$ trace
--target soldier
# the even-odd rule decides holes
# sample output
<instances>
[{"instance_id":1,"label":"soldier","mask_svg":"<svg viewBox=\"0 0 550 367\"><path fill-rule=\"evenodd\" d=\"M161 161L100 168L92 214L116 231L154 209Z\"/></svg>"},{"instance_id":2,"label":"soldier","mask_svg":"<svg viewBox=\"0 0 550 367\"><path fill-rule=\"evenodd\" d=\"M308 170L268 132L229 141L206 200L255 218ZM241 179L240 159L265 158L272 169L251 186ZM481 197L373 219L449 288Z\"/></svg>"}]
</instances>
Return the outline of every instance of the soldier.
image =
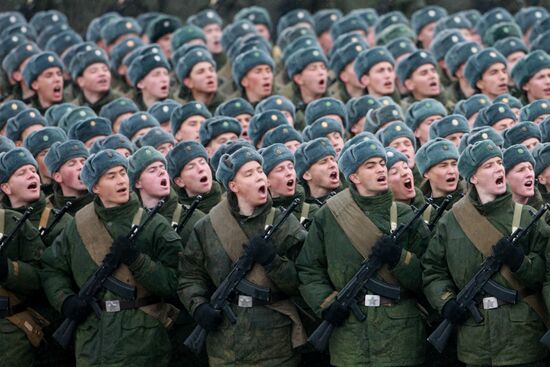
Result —
<instances>
[{"instance_id":1,"label":"soldier","mask_svg":"<svg viewBox=\"0 0 550 367\"><path fill-rule=\"evenodd\" d=\"M516 144L508 147L503 153L503 163L506 173L506 179L510 189L514 202L524 205L528 205L539 210L543 203L541 195L535 184L535 175L534 170L535 162L533 156L525 146L521 144Z\"/></svg>"},{"instance_id":2,"label":"soldier","mask_svg":"<svg viewBox=\"0 0 550 367\"><path fill-rule=\"evenodd\" d=\"M440 206L448 195L451 195L451 201L446 209L450 209L452 205L462 197L463 190L463 186L460 181L457 165L459 154L457 148L451 141L441 138L435 138L417 150L416 159L418 170L424 179L424 183L421 187L421 191L426 198L432 198L434 205ZM433 209L428 208L426 212L425 218L430 218L430 213L435 214Z\"/></svg>"},{"instance_id":3,"label":"soldier","mask_svg":"<svg viewBox=\"0 0 550 367\"><path fill-rule=\"evenodd\" d=\"M282 212L274 209L269 198L267 179L262 169L262 157L251 148L242 148L231 154L222 156L216 175L227 190L227 197L204 218L197 223L185 248L179 285L179 296L199 325L209 331L206 342L209 365L216 366L231 364L251 364L297 366L300 358L296 348L306 343L305 333L296 309L287 298L297 294L298 281L294 261L305 237L305 232L295 217L291 216L269 241L261 236L267 223L276 223ZM230 271L235 260L244 252L256 263L249 279L256 284L271 289L272 299L266 303L244 294L236 294L235 304L230 306L237 316L237 324L232 324L208 302L212 292ZM250 243L243 249L242 243Z\"/></svg>"},{"instance_id":4,"label":"soldier","mask_svg":"<svg viewBox=\"0 0 550 367\"><path fill-rule=\"evenodd\" d=\"M374 141L364 141L350 147L339 161L341 169L351 186L329 200L316 214L297 263L301 294L315 313L336 326L329 343L331 364L336 366L359 365L421 365L425 358L425 338L424 323L416 306L415 293L421 292L421 271L419 258L423 252L430 233L418 219L398 241L387 235L397 224L406 223L412 217L412 210L406 205L394 202L388 187L385 150L381 145ZM376 276L401 286L401 298L397 303L368 291L362 294L357 306L366 316L366 321L360 322L350 315L350 310L342 306L335 296L353 276L361 264L371 254L376 254L385 265Z\"/></svg>"},{"instance_id":5,"label":"soldier","mask_svg":"<svg viewBox=\"0 0 550 367\"><path fill-rule=\"evenodd\" d=\"M211 157L220 146L230 140L237 140L241 134L241 127L239 122L234 118L222 116L213 117L206 120L201 124L199 133L200 137L200 143L205 147L209 157Z\"/></svg>"},{"instance_id":6,"label":"soldier","mask_svg":"<svg viewBox=\"0 0 550 367\"><path fill-rule=\"evenodd\" d=\"M150 114L146 112L136 112L121 122L119 132L123 135L127 137L130 141L135 142L141 137L145 135L148 131L155 127L160 127L160 125L156 119Z\"/></svg>"},{"instance_id":7,"label":"soldier","mask_svg":"<svg viewBox=\"0 0 550 367\"><path fill-rule=\"evenodd\" d=\"M337 9L322 9L313 14L315 31L319 44L327 56L329 54L335 40L332 38L330 30L331 26L342 17L342 12Z\"/></svg>"},{"instance_id":8,"label":"soldier","mask_svg":"<svg viewBox=\"0 0 550 367\"><path fill-rule=\"evenodd\" d=\"M111 124L109 120L99 117L89 117L91 118L86 118L79 121L70 127L68 135L70 139L75 139L83 142L89 150L96 140L110 136L112 133Z\"/></svg>"},{"instance_id":9,"label":"soldier","mask_svg":"<svg viewBox=\"0 0 550 367\"><path fill-rule=\"evenodd\" d=\"M14 142L16 146L22 146L25 139L33 132L41 129L47 126L47 122L37 109L33 108L22 110L13 117L8 120L6 130L6 136Z\"/></svg>"},{"instance_id":10,"label":"soldier","mask_svg":"<svg viewBox=\"0 0 550 367\"><path fill-rule=\"evenodd\" d=\"M164 54L168 60L172 60L172 52L176 50L171 49L171 42L172 34L183 25L177 17L168 15L157 15L148 25L145 31L150 44L156 43L160 46Z\"/></svg>"},{"instance_id":11,"label":"soldier","mask_svg":"<svg viewBox=\"0 0 550 367\"><path fill-rule=\"evenodd\" d=\"M444 61L446 65L448 75L453 81L447 90L447 95L450 107L454 107L456 103L475 94L475 89L471 87L464 73L464 68L466 63L470 56L480 51L481 49L480 45L474 42L459 42L451 47L445 56Z\"/></svg>"},{"instance_id":12,"label":"soldier","mask_svg":"<svg viewBox=\"0 0 550 367\"><path fill-rule=\"evenodd\" d=\"M468 124L470 128L472 127L480 110L485 107L489 106L491 103L490 99L484 94L474 94L466 99L461 101L455 105L454 114L462 114L468 120Z\"/></svg>"},{"instance_id":13,"label":"soldier","mask_svg":"<svg viewBox=\"0 0 550 367\"><path fill-rule=\"evenodd\" d=\"M421 48L428 50L430 47L434 34L434 30L436 27L437 21L446 16L447 16L447 10L440 6L426 6L414 12L411 17L411 26L416 35L416 37Z\"/></svg>"},{"instance_id":14,"label":"soldier","mask_svg":"<svg viewBox=\"0 0 550 367\"><path fill-rule=\"evenodd\" d=\"M23 69L23 78L25 82L35 93L31 101L30 105L34 107L44 114L47 108L54 104L63 102L63 64L57 55L51 52L41 52L31 57Z\"/></svg>"},{"instance_id":15,"label":"soldier","mask_svg":"<svg viewBox=\"0 0 550 367\"><path fill-rule=\"evenodd\" d=\"M298 179L298 182L303 182L306 195L306 203L315 203L321 205L330 197L331 193L339 190L341 184L340 179L335 150L326 138L317 138L301 145L295 153L296 164L295 166Z\"/></svg>"},{"instance_id":16,"label":"soldier","mask_svg":"<svg viewBox=\"0 0 550 367\"><path fill-rule=\"evenodd\" d=\"M348 118L348 123L346 127L347 131L351 137L356 136L361 133L365 130L366 118L367 113L372 109L375 109L381 107L381 104L375 98L368 95L351 99L347 102L346 106Z\"/></svg>"},{"instance_id":17,"label":"soldier","mask_svg":"<svg viewBox=\"0 0 550 367\"><path fill-rule=\"evenodd\" d=\"M128 38L138 36L142 33L142 29L135 19L128 17L114 17L105 21L100 30L100 35L106 51L110 54L114 47Z\"/></svg>"},{"instance_id":18,"label":"soldier","mask_svg":"<svg viewBox=\"0 0 550 367\"><path fill-rule=\"evenodd\" d=\"M2 67L13 86L12 92L10 98L23 100L25 103L29 104L32 97L35 93L25 82L23 76L23 69L26 62L28 60L33 56L40 52L39 48L34 42L28 41L11 50L3 59L2 63Z\"/></svg>"},{"instance_id":19,"label":"soldier","mask_svg":"<svg viewBox=\"0 0 550 367\"><path fill-rule=\"evenodd\" d=\"M271 41L272 37L273 27L272 23L271 18L268 12L265 8L258 6L250 6L240 10L240 11L236 13L234 17L234 22L243 19L248 20L254 24L257 32L268 41Z\"/></svg>"},{"instance_id":20,"label":"soldier","mask_svg":"<svg viewBox=\"0 0 550 367\"><path fill-rule=\"evenodd\" d=\"M422 100L412 103L407 109L405 117L405 122L413 131L417 140L418 147L427 143L430 138L429 133L431 124L447 115L447 111L444 105L436 99L428 98L423 98Z\"/></svg>"},{"instance_id":21,"label":"soldier","mask_svg":"<svg viewBox=\"0 0 550 367\"><path fill-rule=\"evenodd\" d=\"M47 169L50 173L55 184L52 195L47 198L48 204L56 209L61 209L69 200L72 204L67 213L74 217L75 213L93 200L93 195L87 191L86 187L80 178L80 174L85 161L89 155L88 151L82 142L75 140L66 140L68 141L59 142L52 144L44 159Z\"/></svg>"},{"instance_id":22,"label":"soldier","mask_svg":"<svg viewBox=\"0 0 550 367\"><path fill-rule=\"evenodd\" d=\"M508 81L507 62L503 55L494 48L489 47L469 57L464 68L464 74L470 85L475 91L484 94L492 101L498 96L502 94L508 93Z\"/></svg>"},{"instance_id":23,"label":"soldier","mask_svg":"<svg viewBox=\"0 0 550 367\"><path fill-rule=\"evenodd\" d=\"M171 134L170 119L172 112L178 107L182 105L176 101L172 99L167 99L162 101L159 101L152 105L147 111L149 113L159 122L161 128L167 133Z\"/></svg>"},{"instance_id":24,"label":"soldier","mask_svg":"<svg viewBox=\"0 0 550 367\"><path fill-rule=\"evenodd\" d=\"M200 129L205 120L213 117L206 107L202 103L193 101L176 108L173 112L170 118L171 131L177 142L191 140L196 141L200 141Z\"/></svg>"},{"instance_id":25,"label":"soldier","mask_svg":"<svg viewBox=\"0 0 550 367\"><path fill-rule=\"evenodd\" d=\"M472 185L466 196L453 205L453 209L441 218L423 258L423 273L424 293L432 305L457 328L457 342L458 360L469 365L543 365L547 352L538 341L546 329L542 321L547 315L537 313L538 302L533 295L540 291L544 276L544 251L548 243L547 231L543 222L539 222L519 243L512 244L508 236L515 228L523 227L531 221L530 208L514 203L506 185L501 150L490 140L477 142L465 148L459 159L458 166L461 176ZM494 255L503 265L502 269L491 279L502 286L523 293L524 284L528 284L531 290L517 304L509 304L491 294L483 293L479 295L483 302L476 304L483 321L477 322L470 317L470 312L457 302L456 295L479 269L484 257Z\"/></svg>"},{"instance_id":26,"label":"soldier","mask_svg":"<svg viewBox=\"0 0 550 367\"><path fill-rule=\"evenodd\" d=\"M273 144L278 143L282 144L292 152L294 155L301 143L303 143L303 139L302 134L293 128L289 126L281 125L271 130L264 135L263 146L264 148L268 147Z\"/></svg>"},{"instance_id":27,"label":"soldier","mask_svg":"<svg viewBox=\"0 0 550 367\"><path fill-rule=\"evenodd\" d=\"M196 46L177 61L176 72L177 78L182 86L178 96L182 103L194 101L198 101L207 106L211 113L223 102L224 97L218 90L218 78L216 70L216 64L211 55L206 48Z\"/></svg>"},{"instance_id":28,"label":"soldier","mask_svg":"<svg viewBox=\"0 0 550 367\"><path fill-rule=\"evenodd\" d=\"M8 100L0 104L0 135L6 136L7 124L8 120L17 115L18 113L27 108L24 102L17 100Z\"/></svg>"},{"instance_id":29,"label":"soldier","mask_svg":"<svg viewBox=\"0 0 550 367\"><path fill-rule=\"evenodd\" d=\"M110 136L103 139L96 140L96 141L90 150L90 154L97 153L104 149L112 149L116 151L122 155L127 158L134 152L136 148L134 144L127 138L123 135L119 134L114 134Z\"/></svg>"},{"instance_id":30,"label":"soldier","mask_svg":"<svg viewBox=\"0 0 550 367\"><path fill-rule=\"evenodd\" d=\"M109 62L107 55L101 49L94 49L77 53L70 65L72 79L74 83L73 85L78 87L76 91L77 97L72 103L79 105L87 105L98 115L104 106L121 96L111 89L111 74Z\"/></svg>"},{"instance_id":31,"label":"soldier","mask_svg":"<svg viewBox=\"0 0 550 367\"><path fill-rule=\"evenodd\" d=\"M522 98L525 103L530 103L538 99L550 99L550 92L548 89L548 80L550 76L550 58L543 50L536 50L519 60L512 70L512 76L517 86L522 92Z\"/></svg>"},{"instance_id":32,"label":"soldier","mask_svg":"<svg viewBox=\"0 0 550 367\"><path fill-rule=\"evenodd\" d=\"M173 296L176 289L177 259L182 250L181 240L162 217L156 216L150 221L145 230L133 241L127 237L132 225L139 225L145 219L136 196L130 193L126 159L113 150L105 150L88 158L81 172L81 178L89 191L97 195L94 201L79 211L66 227L62 235L52 248L43 254L42 260L44 265L42 276L44 289L52 305L69 319L79 323L75 344L75 353L78 364L101 365L108 359L114 363L146 366L152 363L163 366L167 365L170 357L168 334L165 328L173 323L174 313L173 307L163 302L162 298ZM96 296L102 312L98 320L91 310L90 300L78 295L78 289L94 272L106 255L108 260L120 264L114 276L126 283L137 288L137 300L123 299L107 290Z\"/></svg>"},{"instance_id":33,"label":"soldier","mask_svg":"<svg viewBox=\"0 0 550 367\"><path fill-rule=\"evenodd\" d=\"M289 99L284 96L280 95L273 95L266 98L257 104L255 108L255 112L258 113L273 109L281 111L287 120L290 125L297 129L295 125L296 113L296 108L293 103Z\"/></svg>"},{"instance_id":34,"label":"soldier","mask_svg":"<svg viewBox=\"0 0 550 367\"><path fill-rule=\"evenodd\" d=\"M522 121L531 121L536 124L540 124L546 117L550 115L550 100L536 100L524 106L520 110L519 119Z\"/></svg>"},{"instance_id":35,"label":"soldier","mask_svg":"<svg viewBox=\"0 0 550 367\"><path fill-rule=\"evenodd\" d=\"M21 229L11 242L6 244L0 254L0 297L2 305L0 308L2 317L0 321L3 341L0 345L0 353L3 357L3 363L7 366L32 366L35 362L35 354L44 336L42 329L48 322L35 312L29 312L28 307L36 307L38 303L35 294L41 289L39 276L40 256L44 248L37 229L30 222L25 221ZM14 146L12 151L0 154L0 181L6 182L19 167L33 161L30 154L19 157ZM1 232L8 234L14 230L15 224L11 217L19 219L21 214L12 210L0 209L5 217L0 224L3 228Z\"/></svg>"},{"instance_id":36,"label":"soldier","mask_svg":"<svg viewBox=\"0 0 550 367\"><path fill-rule=\"evenodd\" d=\"M507 148L513 145L517 144L521 144L525 146L527 150L532 151L536 145L540 144L542 140L541 130L539 126L529 121L524 121L516 124L503 132L504 144L504 148Z\"/></svg>"},{"instance_id":37,"label":"soldier","mask_svg":"<svg viewBox=\"0 0 550 367\"><path fill-rule=\"evenodd\" d=\"M473 127L474 128L490 126L498 132L501 133L513 126L516 122L516 116L509 106L503 103L495 102L489 106L482 108L477 115L474 122Z\"/></svg>"},{"instance_id":38,"label":"soldier","mask_svg":"<svg viewBox=\"0 0 550 367\"><path fill-rule=\"evenodd\" d=\"M357 43L350 43L335 51L331 56L330 63L331 69L336 76L336 80L329 88L329 95L345 103L351 98L356 97L361 97L364 93L364 88L356 74L354 68L354 61L360 53L368 47L365 40L363 43L361 38Z\"/></svg>"},{"instance_id":39,"label":"soldier","mask_svg":"<svg viewBox=\"0 0 550 367\"><path fill-rule=\"evenodd\" d=\"M29 150L35 159L38 165L38 170L41 181L41 188L46 195L50 195L53 191L52 175L48 169L45 162L45 158L51 146L56 142L62 142L67 140L67 136L63 130L57 127L46 127L39 130L34 131L28 135L23 144L26 149Z\"/></svg>"},{"instance_id":40,"label":"soldier","mask_svg":"<svg viewBox=\"0 0 550 367\"><path fill-rule=\"evenodd\" d=\"M543 143L538 145L533 149L532 154L535 161L535 176L537 180L538 184L538 188L541 194L544 203L550 202L550 169L547 168L550 166L550 143Z\"/></svg>"},{"instance_id":41,"label":"soldier","mask_svg":"<svg viewBox=\"0 0 550 367\"><path fill-rule=\"evenodd\" d=\"M150 130L144 135L137 140L137 145L141 147L148 146L152 147L164 156L168 155L168 152L172 150L175 144L175 141L172 135L160 127L155 127Z\"/></svg>"},{"instance_id":42,"label":"soldier","mask_svg":"<svg viewBox=\"0 0 550 367\"><path fill-rule=\"evenodd\" d=\"M313 101L306 106L305 115L305 120L307 125L312 125L316 121L324 117L325 117L338 121L343 131L348 123L347 110L345 104L341 101L337 99L329 97L325 97Z\"/></svg>"},{"instance_id":43,"label":"soldier","mask_svg":"<svg viewBox=\"0 0 550 367\"><path fill-rule=\"evenodd\" d=\"M169 64L165 57L161 54L150 52L137 57L131 63L128 70L128 77L136 92L134 101L140 110L145 111L156 102L168 98L170 92L169 88L170 80L169 76L170 68Z\"/></svg>"},{"instance_id":44,"label":"soldier","mask_svg":"<svg viewBox=\"0 0 550 367\"><path fill-rule=\"evenodd\" d=\"M128 66L124 62L125 58L133 51L145 45L143 41L138 37L130 37L113 48L110 55L110 59L112 71L112 80L113 90L123 94L126 94L130 92L129 80L127 78Z\"/></svg>"},{"instance_id":45,"label":"soldier","mask_svg":"<svg viewBox=\"0 0 550 367\"><path fill-rule=\"evenodd\" d=\"M244 52L236 57L232 65L232 73L233 79L240 92L240 97L245 99L253 106L273 93L273 76L275 65L273 60L268 53L260 49L257 49Z\"/></svg>"},{"instance_id":46,"label":"soldier","mask_svg":"<svg viewBox=\"0 0 550 367\"><path fill-rule=\"evenodd\" d=\"M238 120L240 124L242 129L241 133L240 138L247 141L251 141L248 135L248 128L250 121L255 113L254 108L249 102L242 98L234 98L221 103L216 109L214 115L216 116L220 116L232 117Z\"/></svg>"},{"instance_id":47,"label":"soldier","mask_svg":"<svg viewBox=\"0 0 550 367\"><path fill-rule=\"evenodd\" d=\"M169 153L166 158L167 160L168 171L179 197L179 201L183 204L190 205L196 198L200 194L203 198L199 204L198 209L204 213L208 213L221 199L221 189L220 184L212 180L212 172L208 163L208 155L205 148L199 143L192 141L185 141L177 144Z\"/></svg>"},{"instance_id":48,"label":"soldier","mask_svg":"<svg viewBox=\"0 0 550 367\"><path fill-rule=\"evenodd\" d=\"M209 9L205 9L191 16L187 20L188 23L196 26L202 29L206 37L206 44L210 53L212 54L216 63L217 67L221 68L226 62L226 57L223 51L221 42L223 21L216 11Z\"/></svg>"},{"instance_id":49,"label":"soldier","mask_svg":"<svg viewBox=\"0 0 550 367\"><path fill-rule=\"evenodd\" d=\"M395 201L409 205L416 208L420 208L424 204L425 200L423 195L419 188L414 186L415 184L412 170L408 165L408 160L405 155L394 148L390 147L386 147L386 162L389 190L391 191Z\"/></svg>"},{"instance_id":50,"label":"soldier","mask_svg":"<svg viewBox=\"0 0 550 367\"><path fill-rule=\"evenodd\" d=\"M261 147L266 133L274 129L279 126L286 126L290 127L286 118L282 112L277 110L266 110L260 113L256 113L250 121L248 128L248 135L250 139L251 144L257 149Z\"/></svg>"},{"instance_id":51,"label":"soldier","mask_svg":"<svg viewBox=\"0 0 550 367\"><path fill-rule=\"evenodd\" d=\"M129 99L124 97L120 97L103 106L100 111L99 114L100 117L106 118L110 121L112 125L112 129L115 134L119 132L121 122L133 114L139 111L138 107L133 101Z\"/></svg>"},{"instance_id":52,"label":"soldier","mask_svg":"<svg viewBox=\"0 0 550 367\"><path fill-rule=\"evenodd\" d=\"M336 153L336 158L338 159L344 146L343 131L341 123L334 119L326 117L319 118L315 122L308 126L306 137L308 140L312 140L323 137L328 139L334 149Z\"/></svg>"},{"instance_id":53,"label":"soldier","mask_svg":"<svg viewBox=\"0 0 550 367\"><path fill-rule=\"evenodd\" d=\"M312 219L315 213L319 208L316 204L310 204L305 202L305 193L303 187L297 183L296 172L294 166L294 154L286 147L280 143L275 143L259 151L263 159L263 169L267 177L269 190L273 202L273 206L284 209L296 198L300 199L300 204L295 209L294 214L300 221L303 224Z\"/></svg>"},{"instance_id":54,"label":"soldier","mask_svg":"<svg viewBox=\"0 0 550 367\"><path fill-rule=\"evenodd\" d=\"M466 40L460 30L456 29L446 29L437 33L433 39L430 46L430 51L438 63L441 72L440 77L440 81L443 86L447 86L452 82L449 78L452 74L449 72L445 57L453 46Z\"/></svg>"},{"instance_id":55,"label":"soldier","mask_svg":"<svg viewBox=\"0 0 550 367\"><path fill-rule=\"evenodd\" d=\"M315 100L325 96L328 86L328 62L322 51L317 47L310 47L298 51L288 58L285 66L290 80L292 81L285 89L291 89L291 91L285 90L286 97L291 100L296 108L296 114L294 122L295 129L302 131L305 127L305 123L303 114L308 104Z\"/></svg>"}]
</instances>

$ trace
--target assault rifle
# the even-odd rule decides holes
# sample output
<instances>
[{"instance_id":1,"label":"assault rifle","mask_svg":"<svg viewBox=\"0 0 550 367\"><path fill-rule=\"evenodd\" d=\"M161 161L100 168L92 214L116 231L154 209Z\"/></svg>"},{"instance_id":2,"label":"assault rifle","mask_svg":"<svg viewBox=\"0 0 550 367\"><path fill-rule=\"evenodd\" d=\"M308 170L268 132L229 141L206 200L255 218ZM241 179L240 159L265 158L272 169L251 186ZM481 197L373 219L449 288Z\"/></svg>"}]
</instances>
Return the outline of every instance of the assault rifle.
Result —
<instances>
[{"instance_id":1,"label":"assault rifle","mask_svg":"<svg viewBox=\"0 0 550 367\"><path fill-rule=\"evenodd\" d=\"M58 210L54 209L54 214L55 212L54 218L49 226L45 227L41 227L39 228L39 232L41 239L44 239L53 229L59 222L63 216L68 210L72 205L72 202L68 201L62 208Z\"/></svg>"},{"instance_id":2,"label":"assault rifle","mask_svg":"<svg viewBox=\"0 0 550 367\"><path fill-rule=\"evenodd\" d=\"M367 289L374 293L393 300L398 301L400 297L400 287L390 285L378 280L373 277L384 264L378 256L371 255L368 259L364 260L356 273L338 293L335 298L342 306L352 311L357 320L364 321L366 317L359 308L357 302L357 296ZM330 337L333 331L336 326L324 319L319 326L311 335L308 340L317 350L322 352L327 348ZM422 214L430 204L425 203L421 208L415 210L415 214L407 224L401 224L389 235L397 242L400 238L408 229Z\"/></svg>"},{"instance_id":3,"label":"assault rifle","mask_svg":"<svg viewBox=\"0 0 550 367\"><path fill-rule=\"evenodd\" d=\"M481 322L483 318L476 305L476 297L482 291L492 295L499 299L509 303L514 304L518 302L519 296L517 291L506 288L491 280L492 276L498 272L502 266L502 262L493 255L485 259L480 268L460 292L456 295L456 301L461 308L469 311L473 318L477 323ZM449 319L444 319L436 329L432 333L427 340L441 353L444 349L455 326ZM529 231L550 208L549 203L543 205L541 209L535 213L531 221L524 229L518 228L507 238L512 244L516 244L520 239L526 235Z\"/></svg>"},{"instance_id":4,"label":"assault rifle","mask_svg":"<svg viewBox=\"0 0 550 367\"><path fill-rule=\"evenodd\" d=\"M236 323L237 317L231 308L229 299L234 291L236 290L244 294L251 295L255 298L265 301L269 301L271 295L269 289L261 288L244 279L248 272L252 269L254 262L248 255L243 254L236 262L232 269L213 293L210 300L212 307L223 312L232 324ZM208 331L198 324L183 344L196 354L198 354L202 351ZM295 199L286 209L283 215L275 225L267 227L262 236L265 240L269 240L272 236L288 218L299 204L301 199Z\"/></svg>"},{"instance_id":5,"label":"assault rifle","mask_svg":"<svg viewBox=\"0 0 550 367\"><path fill-rule=\"evenodd\" d=\"M452 196L451 195L447 195L441 204L438 206L435 204L433 198L428 198L426 201L435 208L437 209L436 213L433 219L427 225L429 230L432 231L441 217L452 200Z\"/></svg>"},{"instance_id":6,"label":"assault rifle","mask_svg":"<svg viewBox=\"0 0 550 367\"><path fill-rule=\"evenodd\" d=\"M107 288L106 284L110 282L117 282L127 288L130 288L126 284L115 279L112 275L118 268L120 264L119 259L115 258L110 251L105 258L102 263L79 290L78 296L88 301L93 310L99 319L101 315L101 309L95 297L102 288ZM70 345L77 327L77 323L75 320L65 319L60 326L54 333L53 338L65 349ZM156 207L149 211L143 223L139 225L133 225L127 237L130 241L135 241L138 236L157 213L164 203L161 199ZM132 286L131 291L132 297L127 298L135 298L135 290Z\"/></svg>"},{"instance_id":7,"label":"assault rifle","mask_svg":"<svg viewBox=\"0 0 550 367\"><path fill-rule=\"evenodd\" d=\"M176 224L176 223L173 224L173 228L178 234L180 230L184 228L187 223L198 206L203 197L199 194L193 201L189 207L186 211L184 216L180 222Z\"/></svg>"},{"instance_id":8,"label":"assault rifle","mask_svg":"<svg viewBox=\"0 0 550 367\"><path fill-rule=\"evenodd\" d=\"M23 214L18 220L17 217L13 216L12 219L16 221L16 225L10 234L6 235L1 233L0 242L0 254L9 243L10 243L20 230L24 223L29 218L32 213L34 209L32 207L28 207Z\"/></svg>"}]
</instances>

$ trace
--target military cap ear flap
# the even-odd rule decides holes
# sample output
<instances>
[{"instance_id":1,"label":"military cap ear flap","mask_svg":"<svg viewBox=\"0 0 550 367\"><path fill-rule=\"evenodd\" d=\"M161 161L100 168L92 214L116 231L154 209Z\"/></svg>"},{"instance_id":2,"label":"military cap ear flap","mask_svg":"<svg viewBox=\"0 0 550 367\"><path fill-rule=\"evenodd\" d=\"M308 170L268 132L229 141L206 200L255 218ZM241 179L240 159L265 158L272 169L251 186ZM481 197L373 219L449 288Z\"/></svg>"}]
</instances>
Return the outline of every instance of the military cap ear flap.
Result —
<instances>
[{"instance_id":1,"label":"military cap ear flap","mask_svg":"<svg viewBox=\"0 0 550 367\"><path fill-rule=\"evenodd\" d=\"M226 166L230 169L233 169L233 163L229 154L225 154L222 156L222 160Z\"/></svg>"}]
</instances>

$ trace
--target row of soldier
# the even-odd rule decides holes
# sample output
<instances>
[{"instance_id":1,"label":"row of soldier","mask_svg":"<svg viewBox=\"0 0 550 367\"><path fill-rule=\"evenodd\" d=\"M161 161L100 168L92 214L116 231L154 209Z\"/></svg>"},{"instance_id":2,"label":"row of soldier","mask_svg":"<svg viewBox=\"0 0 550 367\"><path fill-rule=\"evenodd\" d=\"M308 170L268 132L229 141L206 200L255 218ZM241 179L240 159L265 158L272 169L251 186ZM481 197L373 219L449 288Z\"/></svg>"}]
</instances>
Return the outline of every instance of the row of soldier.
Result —
<instances>
[{"instance_id":1,"label":"row of soldier","mask_svg":"<svg viewBox=\"0 0 550 367\"><path fill-rule=\"evenodd\" d=\"M546 52L548 13L544 8L524 8L514 16L499 8L481 15L469 11L450 16L436 5L416 12L410 22L398 12L378 16L369 8L343 16L338 10L324 10L312 16L302 8L287 14L277 23L277 43L271 45L272 24L263 8L246 8L221 32L221 18L211 10L200 12L183 25L179 19L163 14L145 14L137 20L109 13L91 22L84 42L59 11L40 12L28 22L15 12L0 14L5 101L0 105L0 188L3 192L0 232L15 235L0 253L0 305L3 313L1 354L8 365L30 365L48 362L84 365L125 364L298 365L544 365L548 352L540 342L548 316L548 227L542 219L516 244L508 235L531 222L531 211L546 208L550 183L550 58ZM362 287L354 303L366 319L353 312L340 293L367 258L378 258L384 264L375 277L400 289L398 298L386 297L379 288ZM475 304L462 304L458 293L491 255L503 267L492 279L515 295L513 303L486 291L476 295ZM253 262L246 279L225 300L232 313L210 299L241 255ZM443 355L439 355L425 340L442 319L458 327ZM316 351L305 341L323 320L334 327L328 351ZM205 355L193 356L183 342L197 325L208 332ZM82 291L103 267L113 267L112 277L92 296ZM55 341L72 346L72 338L59 335L63 319L77 325L73 351L61 351ZM145 229L132 239L129 230L141 224ZM296 198L290 217L277 226ZM264 235L264 228L277 228L271 236ZM484 317L475 321L472 306ZM400 236L390 235L406 224ZM120 292L132 288L132 297Z\"/></svg>"}]
</instances>

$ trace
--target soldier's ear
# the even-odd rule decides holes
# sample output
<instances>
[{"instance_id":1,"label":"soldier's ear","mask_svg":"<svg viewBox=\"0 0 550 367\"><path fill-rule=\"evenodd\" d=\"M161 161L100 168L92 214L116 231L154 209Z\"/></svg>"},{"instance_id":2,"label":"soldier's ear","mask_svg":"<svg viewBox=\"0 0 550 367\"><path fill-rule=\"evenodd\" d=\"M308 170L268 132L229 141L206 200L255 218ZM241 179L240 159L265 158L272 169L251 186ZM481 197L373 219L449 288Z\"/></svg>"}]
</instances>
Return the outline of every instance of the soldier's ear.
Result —
<instances>
[{"instance_id":1,"label":"soldier's ear","mask_svg":"<svg viewBox=\"0 0 550 367\"><path fill-rule=\"evenodd\" d=\"M175 185L176 184L179 188L184 188L185 186L183 181L180 176L176 176L178 177L175 177L173 181Z\"/></svg>"},{"instance_id":2,"label":"soldier's ear","mask_svg":"<svg viewBox=\"0 0 550 367\"><path fill-rule=\"evenodd\" d=\"M84 81L82 76L80 76L76 78L76 82L78 86L78 87L82 89L84 84Z\"/></svg>"},{"instance_id":3,"label":"soldier's ear","mask_svg":"<svg viewBox=\"0 0 550 367\"><path fill-rule=\"evenodd\" d=\"M139 178L135 183L135 185L134 185L136 189L140 189L143 188L141 184L141 180Z\"/></svg>"},{"instance_id":4,"label":"soldier's ear","mask_svg":"<svg viewBox=\"0 0 550 367\"><path fill-rule=\"evenodd\" d=\"M370 79L367 74L365 74L361 76L360 81L362 86L364 87L368 87L369 85Z\"/></svg>"},{"instance_id":5,"label":"soldier's ear","mask_svg":"<svg viewBox=\"0 0 550 367\"><path fill-rule=\"evenodd\" d=\"M7 182L5 183L0 184L0 190L7 195L10 195L11 193L11 188L10 186Z\"/></svg>"},{"instance_id":6,"label":"soldier's ear","mask_svg":"<svg viewBox=\"0 0 550 367\"><path fill-rule=\"evenodd\" d=\"M98 195L100 190L98 189L97 184L94 184L92 188L92 192L97 195Z\"/></svg>"},{"instance_id":7,"label":"soldier's ear","mask_svg":"<svg viewBox=\"0 0 550 367\"><path fill-rule=\"evenodd\" d=\"M238 186L235 181L229 181L228 185L228 189L234 193L240 192L239 191Z\"/></svg>"},{"instance_id":8,"label":"soldier's ear","mask_svg":"<svg viewBox=\"0 0 550 367\"><path fill-rule=\"evenodd\" d=\"M62 183L63 179L62 181L62 176L60 172L59 171L54 173L53 172L52 178L55 182L59 184L60 183Z\"/></svg>"},{"instance_id":9,"label":"soldier's ear","mask_svg":"<svg viewBox=\"0 0 550 367\"><path fill-rule=\"evenodd\" d=\"M406 79L403 83L403 85L407 91L412 92L412 91L414 88L414 82L410 79Z\"/></svg>"},{"instance_id":10,"label":"soldier's ear","mask_svg":"<svg viewBox=\"0 0 550 367\"><path fill-rule=\"evenodd\" d=\"M312 176L310 172L309 171L309 170L305 172L302 177L305 181L310 181L312 180Z\"/></svg>"},{"instance_id":11,"label":"soldier's ear","mask_svg":"<svg viewBox=\"0 0 550 367\"><path fill-rule=\"evenodd\" d=\"M476 185L478 182L478 180L476 176L474 175L473 174L469 181L471 184Z\"/></svg>"},{"instance_id":12,"label":"soldier's ear","mask_svg":"<svg viewBox=\"0 0 550 367\"><path fill-rule=\"evenodd\" d=\"M297 73L299 74L295 74L292 78L295 83L300 86L303 84L303 79L301 73Z\"/></svg>"},{"instance_id":13,"label":"soldier's ear","mask_svg":"<svg viewBox=\"0 0 550 367\"><path fill-rule=\"evenodd\" d=\"M35 91L38 89L38 83L36 80L32 82L30 87L31 87L32 90Z\"/></svg>"},{"instance_id":14,"label":"soldier's ear","mask_svg":"<svg viewBox=\"0 0 550 367\"><path fill-rule=\"evenodd\" d=\"M137 89L139 90L143 90L144 86L143 81L139 81L136 85Z\"/></svg>"},{"instance_id":15,"label":"soldier's ear","mask_svg":"<svg viewBox=\"0 0 550 367\"><path fill-rule=\"evenodd\" d=\"M190 78L189 79L188 77L183 79L183 84L186 88L191 89L193 88L193 83Z\"/></svg>"},{"instance_id":16,"label":"soldier's ear","mask_svg":"<svg viewBox=\"0 0 550 367\"><path fill-rule=\"evenodd\" d=\"M354 173L349 176L350 183L351 182L356 185L357 185L361 182L360 181L356 173Z\"/></svg>"}]
</instances>

